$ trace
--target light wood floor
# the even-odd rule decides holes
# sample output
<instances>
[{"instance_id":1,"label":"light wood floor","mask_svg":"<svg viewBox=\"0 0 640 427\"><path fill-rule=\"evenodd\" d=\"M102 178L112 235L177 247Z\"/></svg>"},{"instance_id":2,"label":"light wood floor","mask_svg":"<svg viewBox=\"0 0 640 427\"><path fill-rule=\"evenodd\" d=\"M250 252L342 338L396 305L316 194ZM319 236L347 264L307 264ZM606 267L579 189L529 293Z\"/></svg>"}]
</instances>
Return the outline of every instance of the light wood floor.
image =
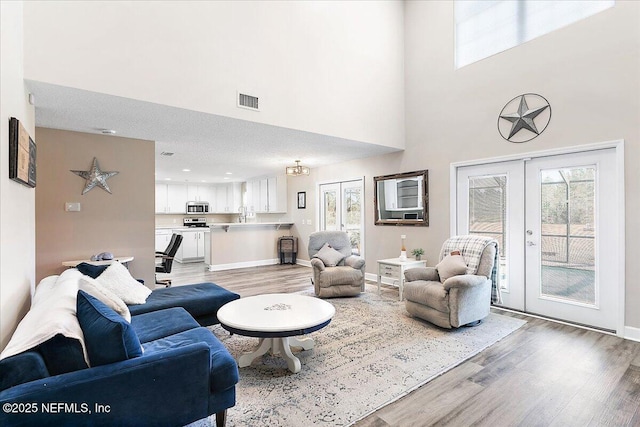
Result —
<instances>
[{"instance_id":1,"label":"light wood floor","mask_svg":"<svg viewBox=\"0 0 640 427\"><path fill-rule=\"evenodd\" d=\"M423 426L592 426L640 426L640 343L622 339L612 336L517 314L496 310L498 313L526 320L527 324L498 343L399 400L379 410L357 423L355 427ZM171 275L175 285L212 281L243 296L267 293L311 290L311 269L303 266L282 265L223 271L211 273L205 272L203 264L191 265L178 264ZM383 292L397 298L397 289L385 286Z\"/></svg>"}]
</instances>

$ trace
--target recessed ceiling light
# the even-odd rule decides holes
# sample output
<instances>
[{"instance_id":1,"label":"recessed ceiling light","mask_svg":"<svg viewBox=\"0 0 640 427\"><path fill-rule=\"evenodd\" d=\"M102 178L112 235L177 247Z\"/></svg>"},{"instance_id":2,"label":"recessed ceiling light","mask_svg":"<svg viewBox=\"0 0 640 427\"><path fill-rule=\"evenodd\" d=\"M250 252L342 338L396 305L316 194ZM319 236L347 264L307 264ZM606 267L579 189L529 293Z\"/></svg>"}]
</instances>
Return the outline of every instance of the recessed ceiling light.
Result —
<instances>
[{"instance_id":1,"label":"recessed ceiling light","mask_svg":"<svg viewBox=\"0 0 640 427\"><path fill-rule=\"evenodd\" d=\"M101 129L101 133L107 135L112 135L116 134L116 131L112 129Z\"/></svg>"},{"instance_id":2,"label":"recessed ceiling light","mask_svg":"<svg viewBox=\"0 0 640 427\"><path fill-rule=\"evenodd\" d=\"M206 180L202 180L201 182L206 183L207 181Z\"/></svg>"},{"instance_id":3,"label":"recessed ceiling light","mask_svg":"<svg viewBox=\"0 0 640 427\"><path fill-rule=\"evenodd\" d=\"M228 175L232 175L232 172L227 172L224 174Z\"/></svg>"},{"instance_id":4,"label":"recessed ceiling light","mask_svg":"<svg viewBox=\"0 0 640 427\"><path fill-rule=\"evenodd\" d=\"M171 178L165 178L165 180L171 180Z\"/></svg>"},{"instance_id":5,"label":"recessed ceiling light","mask_svg":"<svg viewBox=\"0 0 640 427\"><path fill-rule=\"evenodd\" d=\"M189 172L192 170L188 169L184 168L186 169L182 169L183 172Z\"/></svg>"}]
</instances>

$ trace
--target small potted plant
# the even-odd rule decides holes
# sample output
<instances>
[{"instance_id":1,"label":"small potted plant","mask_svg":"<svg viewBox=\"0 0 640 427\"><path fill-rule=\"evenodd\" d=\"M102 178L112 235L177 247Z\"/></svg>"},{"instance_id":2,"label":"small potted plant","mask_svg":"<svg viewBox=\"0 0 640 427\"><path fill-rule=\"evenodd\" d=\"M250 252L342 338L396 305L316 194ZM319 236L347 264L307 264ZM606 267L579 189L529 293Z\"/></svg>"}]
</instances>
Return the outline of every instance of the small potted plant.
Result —
<instances>
[{"instance_id":1,"label":"small potted plant","mask_svg":"<svg viewBox=\"0 0 640 427\"><path fill-rule=\"evenodd\" d=\"M417 260L421 260L421 256L424 254L424 250L421 248L415 248L417 249L413 249L411 253L415 258Z\"/></svg>"}]
</instances>

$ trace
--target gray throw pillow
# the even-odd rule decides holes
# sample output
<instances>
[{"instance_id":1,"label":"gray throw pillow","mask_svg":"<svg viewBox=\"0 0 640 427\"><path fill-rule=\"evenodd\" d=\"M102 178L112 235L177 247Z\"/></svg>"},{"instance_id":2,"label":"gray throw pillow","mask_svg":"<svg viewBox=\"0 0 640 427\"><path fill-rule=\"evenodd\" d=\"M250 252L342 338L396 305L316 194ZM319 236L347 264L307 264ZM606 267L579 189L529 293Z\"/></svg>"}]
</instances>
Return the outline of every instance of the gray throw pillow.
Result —
<instances>
[{"instance_id":1,"label":"gray throw pillow","mask_svg":"<svg viewBox=\"0 0 640 427\"><path fill-rule=\"evenodd\" d=\"M436 266L440 280L443 284L448 278L458 275L466 274L467 268L464 258L460 255L448 255L438 264Z\"/></svg>"},{"instance_id":2,"label":"gray throw pillow","mask_svg":"<svg viewBox=\"0 0 640 427\"><path fill-rule=\"evenodd\" d=\"M323 247L314 255L314 258L318 258L328 267L333 267L337 265L341 261L346 257L343 254L333 248L326 242Z\"/></svg>"}]
</instances>

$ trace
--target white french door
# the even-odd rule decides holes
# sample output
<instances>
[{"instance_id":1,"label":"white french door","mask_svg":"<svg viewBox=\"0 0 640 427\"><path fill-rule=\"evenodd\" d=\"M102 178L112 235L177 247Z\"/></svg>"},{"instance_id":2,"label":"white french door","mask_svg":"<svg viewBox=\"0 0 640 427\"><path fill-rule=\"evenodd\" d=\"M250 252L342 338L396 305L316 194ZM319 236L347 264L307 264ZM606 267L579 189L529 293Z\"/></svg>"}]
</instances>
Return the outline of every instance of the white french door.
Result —
<instances>
[{"instance_id":1,"label":"white french door","mask_svg":"<svg viewBox=\"0 0 640 427\"><path fill-rule=\"evenodd\" d=\"M500 284L505 307L611 331L619 330L621 279L617 260L625 255L619 246L620 232L618 209L620 198L615 148L592 151L544 156L527 159L470 166L458 167L456 173L456 233L482 234L496 238L500 244Z\"/></svg>"},{"instance_id":2,"label":"white french door","mask_svg":"<svg viewBox=\"0 0 640 427\"><path fill-rule=\"evenodd\" d=\"M619 276L615 267L618 255L618 237L615 152L611 149L575 154L533 159L526 164L526 202L527 208L526 235L526 298L528 311L578 323L616 331Z\"/></svg>"},{"instance_id":3,"label":"white french door","mask_svg":"<svg viewBox=\"0 0 640 427\"><path fill-rule=\"evenodd\" d=\"M364 219L363 200L364 194L363 179L354 180L332 183L320 184L318 193L320 198L319 209L319 230L338 230L347 232L351 240L352 248L353 253L363 256L364 246Z\"/></svg>"},{"instance_id":4,"label":"white french door","mask_svg":"<svg viewBox=\"0 0 640 427\"><path fill-rule=\"evenodd\" d=\"M458 208L457 221L458 234L475 234L495 238L499 244L499 282L503 302L503 306L524 312L524 267L524 233L520 230L524 229L524 161L512 161L498 163L458 168L457 175L457 204Z\"/></svg>"}]
</instances>

